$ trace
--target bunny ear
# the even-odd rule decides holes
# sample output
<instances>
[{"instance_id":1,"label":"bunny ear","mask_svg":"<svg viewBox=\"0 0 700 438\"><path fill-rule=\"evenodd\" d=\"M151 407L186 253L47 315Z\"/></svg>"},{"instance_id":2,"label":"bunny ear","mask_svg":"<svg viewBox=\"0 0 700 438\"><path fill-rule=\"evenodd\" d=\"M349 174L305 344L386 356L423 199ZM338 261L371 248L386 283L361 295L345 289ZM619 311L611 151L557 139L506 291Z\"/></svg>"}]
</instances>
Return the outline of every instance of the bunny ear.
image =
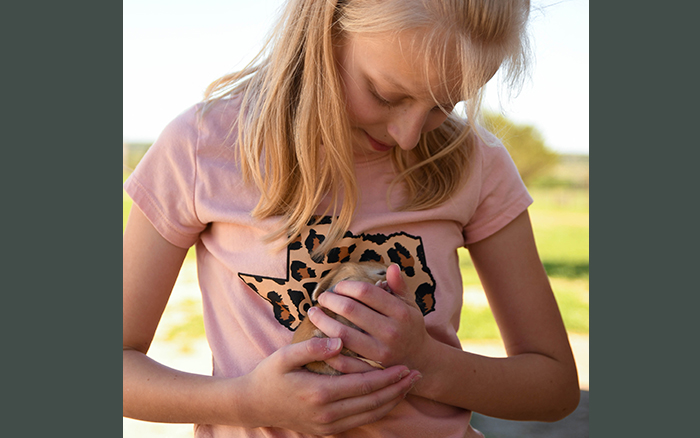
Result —
<instances>
[{"instance_id":1,"label":"bunny ear","mask_svg":"<svg viewBox=\"0 0 700 438\"><path fill-rule=\"evenodd\" d=\"M325 292L326 289L321 287L321 283L319 283L314 290L311 297L314 304L316 304L321 293Z\"/></svg>"},{"instance_id":2,"label":"bunny ear","mask_svg":"<svg viewBox=\"0 0 700 438\"><path fill-rule=\"evenodd\" d=\"M322 278L317 285L312 293L312 300L314 304L317 302L319 295L328 290L332 290L332 283L334 275L330 274Z\"/></svg>"}]
</instances>

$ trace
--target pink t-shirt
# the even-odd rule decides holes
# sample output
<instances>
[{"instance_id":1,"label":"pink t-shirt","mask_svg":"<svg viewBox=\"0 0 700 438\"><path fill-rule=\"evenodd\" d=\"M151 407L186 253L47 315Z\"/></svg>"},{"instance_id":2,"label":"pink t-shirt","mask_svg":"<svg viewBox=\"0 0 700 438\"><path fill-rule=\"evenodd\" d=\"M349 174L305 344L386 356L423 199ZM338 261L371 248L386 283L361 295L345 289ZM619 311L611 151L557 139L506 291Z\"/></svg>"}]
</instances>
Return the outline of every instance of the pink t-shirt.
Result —
<instances>
[{"instance_id":1,"label":"pink t-shirt","mask_svg":"<svg viewBox=\"0 0 700 438\"><path fill-rule=\"evenodd\" d=\"M198 275L203 302L205 330L213 355L213 374L219 376L239 376L251 372L260 361L290 342L294 330L310 306L310 293L321 275L335 264L346 261L377 260L400 265L416 295L431 337L460 349L457 334L462 304L462 286L457 249L490 236L525 210L532 202L507 151L495 138L492 146L477 142L472 158L471 173L465 185L446 203L430 210L409 212L390 211L386 202L386 191L394 175L389 155L355 164L361 197L355 217L342 242L324 260L312 260L309 253L322 239L332 217L324 217L316 224L310 224L295 242L280 251L278 242L264 244L263 237L279 225L279 219L256 220L249 215L259 199L259 191L242 183L231 127L239 108L237 100L224 100L213 105L201 120L197 117L201 104L187 110L168 125L126 182L124 188L166 240L183 248L196 244ZM470 426L471 411L410 395L382 420L339 435L343 437L468 437L481 435ZM196 437L300 437L298 433L274 428L247 429L214 425L196 425Z\"/></svg>"}]
</instances>

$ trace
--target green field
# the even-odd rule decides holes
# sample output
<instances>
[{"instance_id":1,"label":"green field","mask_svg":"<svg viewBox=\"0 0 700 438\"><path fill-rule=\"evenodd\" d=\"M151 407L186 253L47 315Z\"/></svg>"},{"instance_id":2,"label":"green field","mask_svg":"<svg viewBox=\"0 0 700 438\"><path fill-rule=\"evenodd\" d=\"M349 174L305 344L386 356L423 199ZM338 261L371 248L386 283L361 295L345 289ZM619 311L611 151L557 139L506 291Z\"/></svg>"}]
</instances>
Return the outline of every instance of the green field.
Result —
<instances>
[{"instance_id":1,"label":"green field","mask_svg":"<svg viewBox=\"0 0 700 438\"><path fill-rule=\"evenodd\" d=\"M541 259L548 274L567 329L571 333L589 334L589 218L588 189L539 188L530 190L535 202L530 208L530 214ZM460 330L457 335L462 339L492 339L500 336L493 316L487 306L467 305L463 306ZM465 248L459 252L464 286L476 288L480 283L467 251Z\"/></svg>"},{"instance_id":2,"label":"green field","mask_svg":"<svg viewBox=\"0 0 700 438\"><path fill-rule=\"evenodd\" d=\"M572 333L588 334L589 330L589 206L587 189L553 187L555 188L535 188L530 190L535 201L530 210L535 236L542 261L551 281L567 330ZM495 322L487 305L480 304L476 305L471 302L466 302L462 310L461 326L458 335L461 339L496 339L500 336ZM480 282L465 248L459 251L464 286L470 290L479 290ZM178 338L204 335L201 325L201 314L193 314L191 320L172 331L171 336ZM124 192L123 197L124 225L132 204L130 199ZM193 312L201 311L201 307L192 304ZM194 259L194 250L189 250L188 259Z\"/></svg>"}]
</instances>

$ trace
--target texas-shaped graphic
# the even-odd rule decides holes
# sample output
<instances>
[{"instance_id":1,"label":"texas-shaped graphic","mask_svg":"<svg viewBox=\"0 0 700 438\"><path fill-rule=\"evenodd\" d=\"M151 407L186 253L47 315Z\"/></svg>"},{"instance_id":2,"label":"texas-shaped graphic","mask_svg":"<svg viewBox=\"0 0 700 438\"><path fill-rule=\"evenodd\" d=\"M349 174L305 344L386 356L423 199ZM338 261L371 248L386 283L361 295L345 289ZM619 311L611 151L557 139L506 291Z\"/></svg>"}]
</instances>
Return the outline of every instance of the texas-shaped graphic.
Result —
<instances>
[{"instance_id":1,"label":"texas-shaped graphic","mask_svg":"<svg viewBox=\"0 0 700 438\"><path fill-rule=\"evenodd\" d=\"M354 235L349 232L324 257L314 260L310 255L323 241L333 219L329 215L321 218L312 218L298 238L287 246L287 278L266 277L261 275L239 273L238 276L254 291L271 304L277 321L290 330L294 331L305 317L308 310L312 305L311 295L317 283L337 264L347 262L377 261L386 265L394 263L400 266L408 287L415 291L416 301L425 316L435 309L435 281L427 265L421 239L403 232L388 234L364 234Z\"/></svg>"}]
</instances>

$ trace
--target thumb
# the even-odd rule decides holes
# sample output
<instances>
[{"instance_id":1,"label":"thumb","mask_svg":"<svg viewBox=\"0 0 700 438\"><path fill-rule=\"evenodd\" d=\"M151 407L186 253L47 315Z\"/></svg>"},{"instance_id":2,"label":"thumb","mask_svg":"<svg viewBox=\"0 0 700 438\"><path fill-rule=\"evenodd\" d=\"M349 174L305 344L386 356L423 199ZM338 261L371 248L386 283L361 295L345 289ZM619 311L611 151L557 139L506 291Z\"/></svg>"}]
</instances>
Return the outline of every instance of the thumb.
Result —
<instances>
[{"instance_id":1,"label":"thumb","mask_svg":"<svg viewBox=\"0 0 700 438\"><path fill-rule=\"evenodd\" d=\"M310 362L321 361L335 356L339 354L342 348L342 341L338 338L318 338L314 337L304 341L289 345L279 350L281 357L282 366L287 369L293 369L302 367Z\"/></svg>"},{"instance_id":2,"label":"thumb","mask_svg":"<svg viewBox=\"0 0 700 438\"><path fill-rule=\"evenodd\" d=\"M386 276L388 285L393 294L397 296L413 307L418 307L415 301L414 291L409 290L400 267L396 264L392 264L387 269Z\"/></svg>"}]
</instances>

